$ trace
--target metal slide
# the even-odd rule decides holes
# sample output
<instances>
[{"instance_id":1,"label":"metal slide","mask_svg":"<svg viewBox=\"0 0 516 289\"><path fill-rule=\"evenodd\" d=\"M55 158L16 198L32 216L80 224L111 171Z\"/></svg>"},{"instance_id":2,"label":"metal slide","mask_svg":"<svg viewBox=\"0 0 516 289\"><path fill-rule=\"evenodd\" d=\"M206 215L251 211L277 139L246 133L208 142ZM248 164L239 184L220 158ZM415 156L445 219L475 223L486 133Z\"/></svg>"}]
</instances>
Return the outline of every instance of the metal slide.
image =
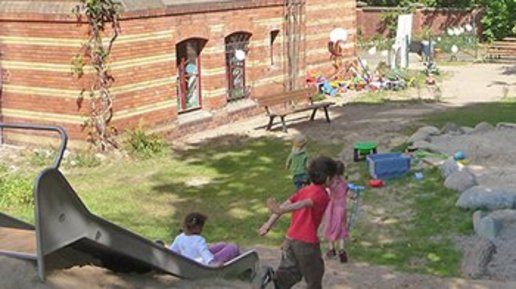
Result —
<instances>
[{"instance_id":1,"label":"metal slide","mask_svg":"<svg viewBox=\"0 0 516 289\"><path fill-rule=\"evenodd\" d=\"M67 138L64 129L57 127L10 125L0 123L0 127L59 131L62 141L60 149L53 166L43 171L36 179L34 190L36 226L34 231L32 226L0 213L0 254L37 260L38 276L45 281L46 270L85 264L96 264L118 272L146 272L153 270L187 279L210 278L239 278L252 282L259 264L258 254L252 249L218 268L206 266L175 253L166 248L132 232L109 222L91 213L80 199L58 168L65 150ZM5 244L17 244L18 248L5 248ZM34 239L35 234L35 247L31 245L30 238ZM25 246L19 247L24 242Z\"/></svg>"}]
</instances>

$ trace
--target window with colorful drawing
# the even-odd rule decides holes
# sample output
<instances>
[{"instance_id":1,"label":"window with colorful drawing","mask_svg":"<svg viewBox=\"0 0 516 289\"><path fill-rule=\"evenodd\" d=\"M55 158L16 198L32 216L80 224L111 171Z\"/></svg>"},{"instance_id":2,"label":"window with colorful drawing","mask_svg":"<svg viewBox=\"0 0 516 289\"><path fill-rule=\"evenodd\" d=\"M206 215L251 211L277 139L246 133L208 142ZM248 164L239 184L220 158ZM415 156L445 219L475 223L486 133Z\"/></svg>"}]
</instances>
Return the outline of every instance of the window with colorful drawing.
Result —
<instances>
[{"instance_id":1,"label":"window with colorful drawing","mask_svg":"<svg viewBox=\"0 0 516 289\"><path fill-rule=\"evenodd\" d=\"M249 41L251 37L251 34L246 32L238 32L230 35L225 38L226 60L226 68L228 84L228 94L227 98L228 102L239 100L248 97L249 93L249 89L246 85L246 60L248 52Z\"/></svg>"},{"instance_id":2,"label":"window with colorful drawing","mask_svg":"<svg viewBox=\"0 0 516 289\"><path fill-rule=\"evenodd\" d=\"M201 51L207 41L203 39L193 38L182 41L176 45L177 62L178 74L177 78L178 112L180 113L202 108L201 71Z\"/></svg>"}]
</instances>

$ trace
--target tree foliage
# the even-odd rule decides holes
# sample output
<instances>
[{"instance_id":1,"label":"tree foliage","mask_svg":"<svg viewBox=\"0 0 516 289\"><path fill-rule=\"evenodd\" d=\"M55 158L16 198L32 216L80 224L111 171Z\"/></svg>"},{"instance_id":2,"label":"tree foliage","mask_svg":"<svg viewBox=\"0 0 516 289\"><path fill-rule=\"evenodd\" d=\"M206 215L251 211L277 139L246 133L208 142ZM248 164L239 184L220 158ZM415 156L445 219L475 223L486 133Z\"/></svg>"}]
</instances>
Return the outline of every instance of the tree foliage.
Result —
<instances>
[{"instance_id":1,"label":"tree foliage","mask_svg":"<svg viewBox=\"0 0 516 289\"><path fill-rule=\"evenodd\" d=\"M484 8L484 15L481 21L483 28L483 35L489 40L501 39L515 33L514 30L516 26L516 0L481 0L481 3Z\"/></svg>"}]
</instances>

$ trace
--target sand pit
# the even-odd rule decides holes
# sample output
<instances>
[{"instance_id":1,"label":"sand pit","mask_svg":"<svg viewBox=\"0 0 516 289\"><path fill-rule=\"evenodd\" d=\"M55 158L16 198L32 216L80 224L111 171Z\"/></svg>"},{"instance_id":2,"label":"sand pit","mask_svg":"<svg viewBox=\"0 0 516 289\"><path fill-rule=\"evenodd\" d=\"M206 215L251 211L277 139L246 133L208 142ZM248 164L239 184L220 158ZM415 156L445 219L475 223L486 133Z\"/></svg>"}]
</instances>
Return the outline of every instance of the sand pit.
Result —
<instances>
[{"instance_id":1,"label":"sand pit","mask_svg":"<svg viewBox=\"0 0 516 289\"><path fill-rule=\"evenodd\" d=\"M431 138L431 143L437 146L439 150L448 155L452 155L458 151L463 151L469 161L468 168L475 174L479 185L490 187L516 187L516 128L507 128L502 127L486 131L472 132L461 135L456 135L448 134L437 136Z\"/></svg>"},{"instance_id":2,"label":"sand pit","mask_svg":"<svg viewBox=\"0 0 516 289\"><path fill-rule=\"evenodd\" d=\"M431 142L440 151L448 155L452 155L458 151L463 151L470 163L465 167L475 175L478 185L488 188L503 188L509 190L516 191L516 127L500 125L495 128L485 130L475 131L458 135L454 133L431 137ZM484 269L482 278L504 281L511 280L516 280L516 253L514 249L516 244L516 212L511 210L491 212L492 216L500 216L501 228L497 236L491 239L496 249ZM472 260L464 260L464 262L475 262ZM467 247L472 244L462 244Z\"/></svg>"}]
</instances>

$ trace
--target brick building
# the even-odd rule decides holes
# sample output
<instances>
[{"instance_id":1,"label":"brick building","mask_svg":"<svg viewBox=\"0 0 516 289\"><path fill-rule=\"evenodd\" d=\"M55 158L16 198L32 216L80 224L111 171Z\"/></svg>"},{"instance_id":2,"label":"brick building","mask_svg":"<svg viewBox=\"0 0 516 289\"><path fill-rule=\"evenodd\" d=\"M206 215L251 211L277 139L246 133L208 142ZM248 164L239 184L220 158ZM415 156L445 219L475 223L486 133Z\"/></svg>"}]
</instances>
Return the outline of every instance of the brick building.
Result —
<instances>
[{"instance_id":1,"label":"brick building","mask_svg":"<svg viewBox=\"0 0 516 289\"><path fill-rule=\"evenodd\" d=\"M134 128L140 121L154 131L165 132L171 136L224 124L249 115L261 113L252 98L301 87L307 70L329 72L332 68L327 47L330 30L339 27L345 28L350 36L345 49L348 56L354 55L356 36L356 4L354 0L325 1L319 0L120 0L124 8L121 23L122 33L115 42L110 65L115 81L111 89L115 99L112 124L120 130ZM78 21L71 11L79 0L1 0L0 5L0 64L2 75L0 117L5 122L59 124L65 126L73 140L83 140L87 137L81 127L84 122L87 106L78 107L77 98L86 81L74 78L71 73L71 60L86 39L87 26ZM40 138L18 132L4 131L4 139L8 141L41 142Z\"/></svg>"}]
</instances>

